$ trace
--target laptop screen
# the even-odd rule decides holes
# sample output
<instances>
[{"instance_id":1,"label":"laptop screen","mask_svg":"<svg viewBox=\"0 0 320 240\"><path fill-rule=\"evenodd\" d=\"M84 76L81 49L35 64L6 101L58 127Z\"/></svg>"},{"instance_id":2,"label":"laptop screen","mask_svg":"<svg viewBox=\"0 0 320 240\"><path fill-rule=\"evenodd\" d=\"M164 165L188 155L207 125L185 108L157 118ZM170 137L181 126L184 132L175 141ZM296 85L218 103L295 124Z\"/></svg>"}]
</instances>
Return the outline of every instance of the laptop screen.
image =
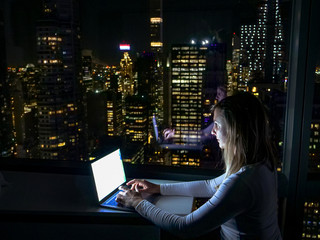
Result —
<instances>
[{"instance_id":1,"label":"laptop screen","mask_svg":"<svg viewBox=\"0 0 320 240\"><path fill-rule=\"evenodd\" d=\"M91 164L91 166L94 178L96 188L99 200L100 201L106 196L126 181L126 178L120 153L120 149L119 149L97 160Z\"/></svg>"}]
</instances>

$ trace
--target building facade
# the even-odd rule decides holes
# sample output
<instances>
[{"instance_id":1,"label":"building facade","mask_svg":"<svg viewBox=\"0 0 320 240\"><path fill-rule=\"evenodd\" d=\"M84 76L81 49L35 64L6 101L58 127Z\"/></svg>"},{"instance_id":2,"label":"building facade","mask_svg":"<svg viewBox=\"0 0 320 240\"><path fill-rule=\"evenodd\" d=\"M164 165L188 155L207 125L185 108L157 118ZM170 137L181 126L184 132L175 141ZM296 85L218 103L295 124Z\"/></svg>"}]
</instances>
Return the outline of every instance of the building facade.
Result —
<instances>
[{"instance_id":1,"label":"building facade","mask_svg":"<svg viewBox=\"0 0 320 240\"><path fill-rule=\"evenodd\" d=\"M126 142L131 143L139 143L143 144L143 145L147 143L148 116L147 106L147 102L146 101L143 97L139 96L127 96L126 98L126 102L125 106L126 110L125 121L126 128L125 129L125 134Z\"/></svg>"},{"instance_id":2,"label":"building facade","mask_svg":"<svg viewBox=\"0 0 320 240\"><path fill-rule=\"evenodd\" d=\"M164 120L164 72L163 65L164 59L163 50L164 46L163 39L163 0L149 0L150 6L150 51L154 54L155 58L156 68L153 74L153 85L155 86L155 90L153 93L155 100L155 113L161 124Z\"/></svg>"},{"instance_id":3,"label":"building facade","mask_svg":"<svg viewBox=\"0 0 320 240\"><path fill-rule=\"evenodd\" d=\"M1 108L0 115L0 156L5 157L12 156L14 152L14 146L15 142L13 132L13 126L11 110L11 102L12 100L10 94L10 86L7 74L6 54L5 43L4 27L5 27L4 23L3 14L0 9L0 110Z\"/></svg>"},{"instance_id":4,"label":"building facade","mask_svg":"<svg viewBox=\"0 0 320 240\"><path fill-rule=\"evenodd\" d=\"M255 24L241 26L240 35L241 42L240 51L239 79L238 86L239 90L247 90L248 82L255 83L284 84L286 72L286 64L284 48L285 44L284 39L283 25L280 11L279 0L259 0L257 12L257 20Z\"/></svg>"},{"instance_id":5,"label":"building facade","mask_svg":"<svg viewBox=\"0 0 320 240\"><path fill-rule=\"evenodd\" d=\"M79 10L75 1L51 0L45 0L44 4L42 20L38 21L37 32L37 45L38 63L40 67L41 75L39 85L38 108L40 157L44 159L75 160L85 160L85 135L83 117L83 107L81 75L81 56L80 47Z\"/></svg>"},{"instance_id":6,"label":"building facade","mask_svg":"<svg viewBox=\"0 0 320 240\"><path fill-rule=\"evenodd\" d=\"M155 52L162 53L163 49L163 21L162 10L163 6L162 0L149 0L150 6L150 47L152 52Z\"/></svg>"},{"instance_id":7,"label":"building facade","mask_svg":"<svg viewBox=\"0 0 320 240\"><path fill-rule=\"evenodd\" d=\"M198 144L201 137L199 131L201 130L202 122L202 115L203 87L207 60L206 57L207 51L207 47L189 44L183 44L179 45L173 45L171 49L171 119L172 125L176 129L174 143L181 144L185 143L192 144Z\"/></svg>"}]
</instances>

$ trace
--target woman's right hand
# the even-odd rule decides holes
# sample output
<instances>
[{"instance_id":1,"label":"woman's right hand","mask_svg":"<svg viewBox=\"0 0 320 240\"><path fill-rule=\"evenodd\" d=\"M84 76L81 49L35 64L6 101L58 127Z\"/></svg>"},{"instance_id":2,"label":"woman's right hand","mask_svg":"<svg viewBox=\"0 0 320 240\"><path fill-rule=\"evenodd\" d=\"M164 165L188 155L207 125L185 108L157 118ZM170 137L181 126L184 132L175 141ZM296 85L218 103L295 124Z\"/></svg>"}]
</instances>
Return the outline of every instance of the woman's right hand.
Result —
<instances>
[{"instance_id":1,"label":"woman's right hand","mask_svg":"<svg viewBox=\"0 0 320 240\"><path fill-rule=\"evenodd\" d=\"M160 185L151 183L151 182L144 180L137 179L133 179L126 184L129 186L131 186L131 190L135 190L137 192L143 192L151 194L155 194L160 193Z\"/></svg>"},{"instance_id":2,"label":"woman's right hand","mask_svg":"<svg viewBox=\"0 0 320 240\"><path fill-rule=\"evenodd\" d=\"M164 140L168 140L174 138L175 133L175 129L165 128L167 129L163 130L163 134Z\"/></svg>"}]
</instances>

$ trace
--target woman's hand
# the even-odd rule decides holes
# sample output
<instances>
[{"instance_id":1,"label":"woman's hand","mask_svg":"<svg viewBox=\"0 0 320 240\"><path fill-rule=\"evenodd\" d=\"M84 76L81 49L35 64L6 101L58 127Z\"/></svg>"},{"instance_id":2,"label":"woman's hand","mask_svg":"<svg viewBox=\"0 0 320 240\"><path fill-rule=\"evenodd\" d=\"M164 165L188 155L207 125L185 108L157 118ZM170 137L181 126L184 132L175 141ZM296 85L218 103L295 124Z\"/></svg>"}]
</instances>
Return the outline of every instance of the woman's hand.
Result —
<instances>
[{"instance_id":1,"label":"woman's hand","mask_svg":"<svg viewBox=\"0 0 320 240\"><path fill-rule=\"evenodd\" d=\"M175 134L175 129L172 129L168 128L164 130L163 129L163 134L164 140L168 140L173 138Z\"/></svg>"},{"instance_id":2,"label":"woman's hand","mask_svg":"<svg viewBox=\"0 0 320 240\"><path fill-rule=\"evenodd\" d=\"M151 194L155 194L160 193L160 185L156 184L154 184L145 180L143 180L135 179L130 181L126 184L129 186L131 186L131 190L133 190L137 192L142 192Z\"/></svg>"},{"instance_id":3,"label":"woman's hand","mask_svg":"<svg viewBox=\"0 0 320 240\"><path fill-rule=\"evenodd\" d=\"M121 186L118 188L122 191L117 195L116 199L116 203L117 202L125 206L126 207L131 207L135 208L143 199L140 193L130 189L126 187Z\"/></svg>"}]
</instances>

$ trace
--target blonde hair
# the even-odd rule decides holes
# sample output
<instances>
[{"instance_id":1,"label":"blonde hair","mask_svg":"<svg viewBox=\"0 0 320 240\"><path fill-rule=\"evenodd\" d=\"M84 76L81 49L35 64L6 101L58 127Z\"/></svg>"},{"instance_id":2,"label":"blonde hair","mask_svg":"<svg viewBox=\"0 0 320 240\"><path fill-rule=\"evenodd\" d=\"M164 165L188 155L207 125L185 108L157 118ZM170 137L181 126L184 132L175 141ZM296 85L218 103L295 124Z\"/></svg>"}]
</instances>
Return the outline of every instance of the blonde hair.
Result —
<instances>
[{"instance_id":1,"label":"blonde hair","mask_svg":"<svg viewBox=\"0 0 320 240\"><path fill-rule=\"evenodd\" d=\"M244 166L261 162L265 162L272 171L275 167L275 155L274 146L271 137L268 118L264 107L257 97L254 96L249 93L239 93L224 99L214 106L213 112L217 109L219 109L226 126L226 142L223 151L223 156L225 163L226 173L226 177L240 170Z\"/></svg>"}]
</instances>

